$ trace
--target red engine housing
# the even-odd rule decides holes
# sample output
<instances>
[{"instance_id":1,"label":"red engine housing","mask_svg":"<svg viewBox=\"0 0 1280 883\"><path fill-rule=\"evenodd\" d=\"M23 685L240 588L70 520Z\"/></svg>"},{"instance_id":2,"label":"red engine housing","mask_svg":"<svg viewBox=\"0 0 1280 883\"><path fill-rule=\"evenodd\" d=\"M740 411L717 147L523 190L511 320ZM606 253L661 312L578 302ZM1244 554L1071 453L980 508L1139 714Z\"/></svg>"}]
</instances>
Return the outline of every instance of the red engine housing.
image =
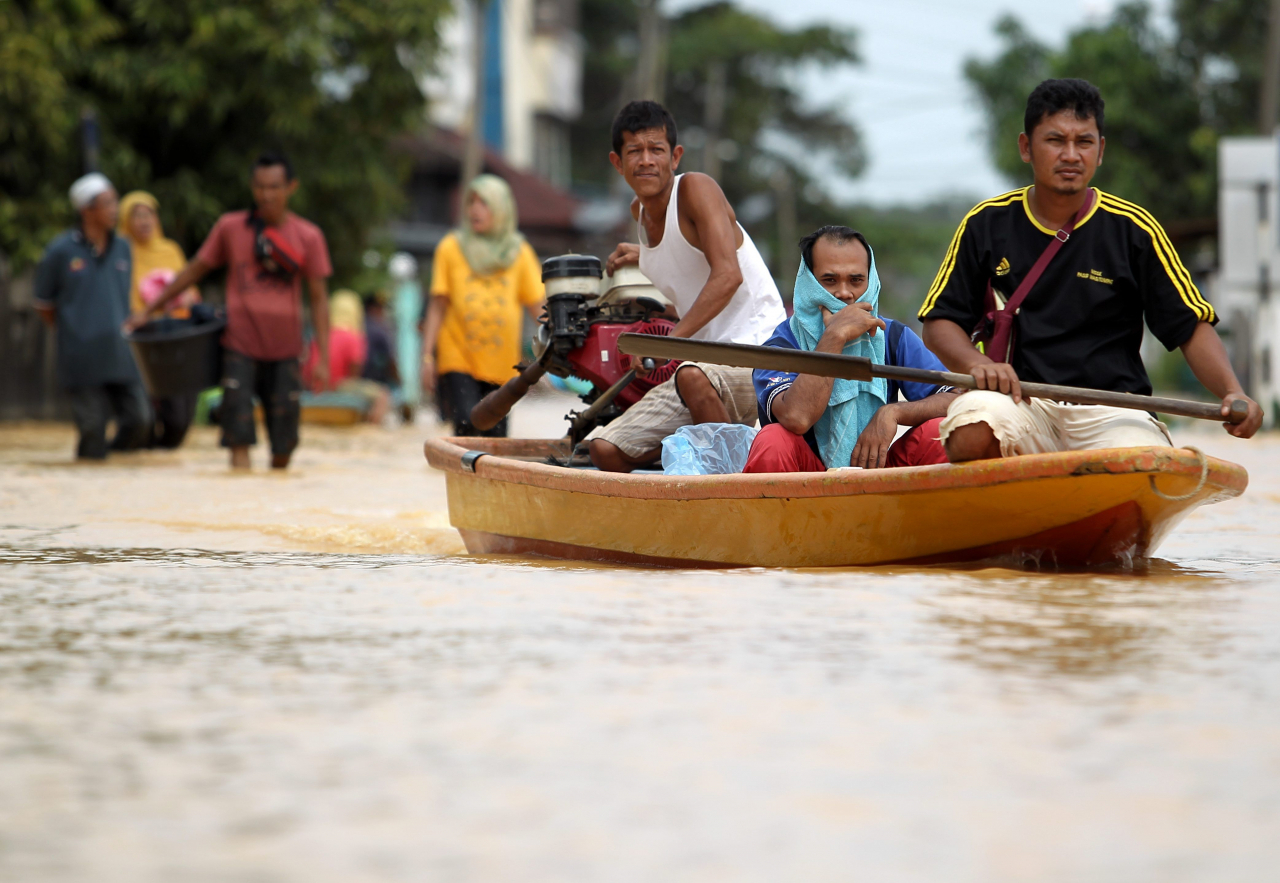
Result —
<instances>
[{"instance_id":1,"label":"red engine housing","mask_svg":"<svg viewBox=\"0 0 1280 883\"><path fill-rule=\"evenodd\" d=\"M658 318L629 324L614 324L607 322L598 322L590 325L583 345L569 354L566 359L572 365L575 376L593 383L602 392L623 377L628 369L625 359L618 351L617 339L620 334L628 332L668 336L675 325L671 320ZM618 394L616 401L624 409L638 402L648 390L664 382L674 375L679 363L672 361L662 366L643 379L637 378Z\"/></svg>"}]
</instances>

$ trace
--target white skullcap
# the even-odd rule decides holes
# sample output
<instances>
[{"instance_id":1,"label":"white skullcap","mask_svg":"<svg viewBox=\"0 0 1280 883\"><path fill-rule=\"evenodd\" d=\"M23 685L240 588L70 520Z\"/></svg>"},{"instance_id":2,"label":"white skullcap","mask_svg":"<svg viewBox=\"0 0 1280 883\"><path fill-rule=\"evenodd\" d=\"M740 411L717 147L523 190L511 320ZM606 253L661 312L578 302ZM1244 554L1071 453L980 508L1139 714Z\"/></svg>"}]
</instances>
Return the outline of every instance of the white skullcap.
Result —
<instances>
[{"instance_id":1,"label":"white skullcap","mask_svg":"<svg viewBox=\"0 0 1280 883\"><path fill-rule=\"evenodd\" d=\"M98 196L112 189L113 185L105 175L97 172L93 172L85 175L74 182L68 191L72 205L78 211L84 209Z\"/></svg>"}]
</instances>

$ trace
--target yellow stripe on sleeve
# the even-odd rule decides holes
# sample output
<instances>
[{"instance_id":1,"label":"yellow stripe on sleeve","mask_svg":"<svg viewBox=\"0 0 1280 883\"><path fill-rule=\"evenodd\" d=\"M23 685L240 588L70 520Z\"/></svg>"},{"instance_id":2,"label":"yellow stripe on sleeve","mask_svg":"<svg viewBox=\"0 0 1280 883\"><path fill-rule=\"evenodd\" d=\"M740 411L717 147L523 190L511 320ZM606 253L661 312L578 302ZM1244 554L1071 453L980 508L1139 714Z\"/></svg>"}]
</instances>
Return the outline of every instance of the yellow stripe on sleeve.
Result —
<instances>
[{"instance_id":1,"label":"yellow stripe on sleeve","mask_svg":"<svg viewBox=\"0 0 1280 883\"><path fill-rule=\"evenodd\" d=\"M1205 312L1212 317L1214 313L1212 306L1203 296L1178 256L1177 252L1160 223L1146 210L1138 205L1111 195L1107 195L1110 201L1145 219L1157 235L1165 250L1171 257L1175 268L1180 274L1191 295L1193 300L1200 304Z\"/></svg>"},{"instance_id":2,"label":"yellow stripe on sleeve","mask_svg":"<svg viewBox=\"0 0 1280 883\"><path fill-rule=\"evenodd\" d=\"M1126 216L1152 237L1153 245L1172 282L1186 305L1194 312L1201 321L1213 321L1216 317L1213 307L1198 289L1163 228L1151 214L1138 205L1108 194L1103 194L1103 202L1113 213Z\"/></svg>"},{"instance_id":3,"label":"yellow stripe on sleeve","mask_svg":"<svg viewBox=\"0 0 1280 883\"><path fill-rule=\"evenodd\" d=\"M925 300L917 317L923 320L934 307L939 297L951 278L958 256L961 241L969 221L983 210L996 207L1006 206L1022 198L1026 188L1018 189L982 202L977 205L964 216L955 233L934 281L927 292Z\"/></svg>"}]
</instances>

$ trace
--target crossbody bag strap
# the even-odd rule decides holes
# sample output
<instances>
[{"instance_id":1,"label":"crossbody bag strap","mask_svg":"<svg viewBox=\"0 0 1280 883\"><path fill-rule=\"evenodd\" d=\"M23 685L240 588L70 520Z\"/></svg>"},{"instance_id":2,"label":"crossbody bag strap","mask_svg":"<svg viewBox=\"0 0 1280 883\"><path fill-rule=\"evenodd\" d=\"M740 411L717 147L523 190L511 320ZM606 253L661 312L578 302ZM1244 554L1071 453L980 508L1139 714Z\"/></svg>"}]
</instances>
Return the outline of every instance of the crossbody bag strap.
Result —
<instances>
[{"instance_id":1,"label":"crossbody bag strap","mask_svg":"<svg viewBox=\"0 0 1280 883\"><path fill-rule=\"evenodd\" d=\"M1068 240L1077 224L1088 214L1097 198L1096 191L1090 188L1088 197L1081 207L1055 235L1002 309L1012 315L1016 313L1025 299L1057 253Z\"/></svg>"}]
</instances>

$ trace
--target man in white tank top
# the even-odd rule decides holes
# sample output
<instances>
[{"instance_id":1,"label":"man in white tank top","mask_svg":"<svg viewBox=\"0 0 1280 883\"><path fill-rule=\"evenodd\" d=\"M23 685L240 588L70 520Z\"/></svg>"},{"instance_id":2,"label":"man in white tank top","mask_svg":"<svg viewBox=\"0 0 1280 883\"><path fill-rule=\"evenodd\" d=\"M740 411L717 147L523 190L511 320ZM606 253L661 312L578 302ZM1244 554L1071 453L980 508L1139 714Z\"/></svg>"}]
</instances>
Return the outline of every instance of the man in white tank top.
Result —
<instances>
[{"instance_id":1,"label":"man in white tank top","mask_svg":"<svg viewBox=\"0 0 1280 883\"><path fill-rule=\"evenodd\" d=\"M654 101L635 101L624 107L613 121L611 162L635 193L631 211L638 224L640 244L621 243L608 260L608 270L634 263L674 304L679 315L673 337L762 345L787 315L769 270L716 181L701 173L675 174L684 149L677 144L676 124L668 111ZM671 380L656 387L620 417L591 435L590 452L593 463L603 471L628 472L660 458L662 440L683 425L715 422L754 425L757 417L751 370L686 361Z\"/></svg>"}]
</instances>

